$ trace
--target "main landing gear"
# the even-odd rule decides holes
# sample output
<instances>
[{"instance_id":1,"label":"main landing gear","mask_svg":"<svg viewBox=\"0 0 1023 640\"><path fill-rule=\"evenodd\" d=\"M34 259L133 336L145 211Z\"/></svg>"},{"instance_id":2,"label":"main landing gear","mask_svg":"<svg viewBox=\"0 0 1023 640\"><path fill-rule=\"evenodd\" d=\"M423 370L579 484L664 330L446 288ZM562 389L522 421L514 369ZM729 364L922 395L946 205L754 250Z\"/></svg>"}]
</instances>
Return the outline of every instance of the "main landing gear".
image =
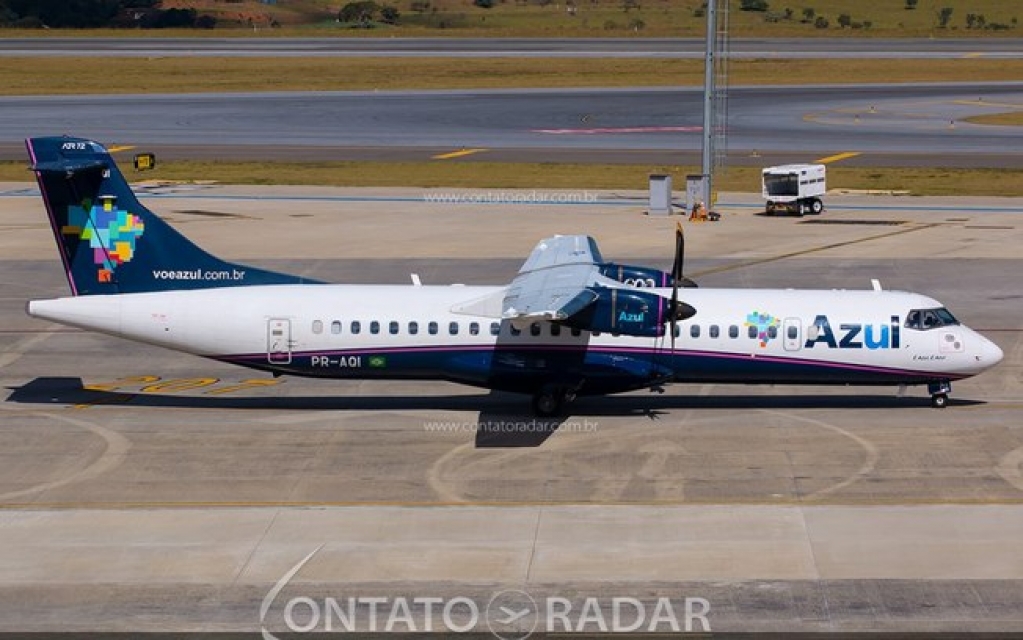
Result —
<instances>
[{"instance_id":1,"label":"main landing gear","mask_svg":"<svg viewBox=\"0 0 1023 640\"><path fill-rule=\"evenodd\" d=\"M542 417L552 417L560 414L565 404L575 399L575 389L556 385L549 385L544 387L537 393L533 396L532 403L533 410L536 415Z\"/></svg>"},{"instance_id":2,"label":"main landing gear","mask_svg":"<svg viewBox=\"0 0 1023 640\"><path fill-rule=\"evenodd\" d=\"M951 385L949 381L943 381L936 383L929 383L928 390L931 395L931 407L938 409L943 409L947 407L948 401L948 395L951 391Z\"/></svg>"}]
</instances>

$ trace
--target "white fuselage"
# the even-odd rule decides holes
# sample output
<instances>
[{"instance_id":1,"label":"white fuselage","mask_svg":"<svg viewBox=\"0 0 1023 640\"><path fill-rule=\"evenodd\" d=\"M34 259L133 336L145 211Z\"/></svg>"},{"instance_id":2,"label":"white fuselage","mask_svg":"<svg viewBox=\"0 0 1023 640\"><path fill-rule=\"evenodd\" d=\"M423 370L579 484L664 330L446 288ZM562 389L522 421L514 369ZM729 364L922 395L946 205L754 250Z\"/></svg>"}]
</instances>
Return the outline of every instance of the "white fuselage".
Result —
<instances>
[{"instance_id":1,"label":"white fuselage","mask_svg":"<svg viewBox=\"0 0 1023 640\"><path fill-rule=\"evenodd\" d=\"M964 325L950 324L928 329L905 326L911 311L941 308L937 301L917 294L890 291L683 289L680 297L699 311L678 325L677 337L645 338L574 330L544 322L518 329L491 314L467 314L466 301L500 297L505 287L336 285L274 285L63 298L29 302L31 316L202 356L285 374L345 378L436 378L526 393L555 382L575 385L580 393L610 393L670 380L724 382L854 384L915 384L944 382L974 375L998 363L1003 355L997 346ZM671 290L652 289L668 298Z\"/></svg>"}]
</instances>

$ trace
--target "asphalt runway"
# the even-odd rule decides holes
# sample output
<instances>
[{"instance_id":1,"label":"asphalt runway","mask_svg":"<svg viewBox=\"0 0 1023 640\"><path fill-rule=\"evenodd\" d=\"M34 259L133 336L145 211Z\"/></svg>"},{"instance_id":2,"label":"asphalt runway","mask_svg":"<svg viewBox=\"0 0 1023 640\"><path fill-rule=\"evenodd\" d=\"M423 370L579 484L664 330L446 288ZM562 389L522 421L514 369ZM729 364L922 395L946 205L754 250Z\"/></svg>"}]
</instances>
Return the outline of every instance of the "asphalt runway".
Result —
<instances>
[{"instance_id":1,"label":"asphalt runway","mask_svg":"<svg viewBox=\"0 0 1023 640\"><path fill-rule=\"evenodd\" d=\"M579 610L587 596L610 618L610 597L631 597L651 608L658 597L707 599L711 631L1022 631L1023 621L1023 324L1019 312L1023 199L830 197L819 220L758 216L756 196L723 194L721 223L687 226L689 273L705 286L867 288L875 277L886 287L927 292L1001 346L1007 357L995 370L955 385L949 410L934 411L918 388L899 398L893 389L675 385L662 395L645 392L579 400L561 422L538 425L527 413L527 399L430 381L369 383L282 379L33 320L22 312L26 299L64 295L67 287L37 198L28 185L0 185L0 336L0 539L0 631L286 631L293 599L419 596L472 599L481 611L501 590L518 589L540 604L565 597ZM671 262L673 218L646 218L640 193L599 193L589 205L428 204L422 190L180 187L151 190L147 204L217 255L341 282L407 282L414 271L428 284L508 282L537 239L556 232L591 233L607 257L665 267ZM422 626L424 611L413 606L412 618ZM483 613L474 629L488 635Z\"/></svg>"},{"instance_id":2,"label":"asphalt runway","mask_svg":"<svg viewBox=\"0 0 1023 640\"><path fill-rule=\"evenodd\" d=\"M662 58L703 59L705 47L704 38L363 38L359 37L313 38L60 38L7 38L0 40L0 56L176 57L181 56L254 57L263 56L286 57L483 57ZM848 59L853 58L933 59L972 57L1015 59L1023 57L1023 40L1015 38L900 39L814 38L787 38L767 39L735 38L730 41L729 56L739 59L764 58L791 59L820 58Z\"/></svg>"},{"instance_id":3,"label":"asphalt runway","mask_svg":"<svg viewBox=\"0 0 1023 640\"><path fill-rule=\"evenodd\" d=\"M388 156L409 160L429 160L426 150L471 150L480 159L531 158L535 161L573 154L597 162L649 160L645 153L696 153L702 145L702 92L696 89L570 89L353 92L27 97L0 98L0 141L6 159L21 159L20 142L28 136L70 133L116 144L194 147L196 156L209 157L213 148L230 157L273 159L278 151L289 158L307 148L312 160L359 158L359 149L388 150ZM974 125L961 121L971 115L1009 111L1023 106L1023 83L780 87L735 87L729 92L727 149L735 156L775 155L811 161L834 154L857 153L864 164L876 158L888 165L897 157L913 165L1020 167L1023 128Z\"/></svg>"}]
</instances>

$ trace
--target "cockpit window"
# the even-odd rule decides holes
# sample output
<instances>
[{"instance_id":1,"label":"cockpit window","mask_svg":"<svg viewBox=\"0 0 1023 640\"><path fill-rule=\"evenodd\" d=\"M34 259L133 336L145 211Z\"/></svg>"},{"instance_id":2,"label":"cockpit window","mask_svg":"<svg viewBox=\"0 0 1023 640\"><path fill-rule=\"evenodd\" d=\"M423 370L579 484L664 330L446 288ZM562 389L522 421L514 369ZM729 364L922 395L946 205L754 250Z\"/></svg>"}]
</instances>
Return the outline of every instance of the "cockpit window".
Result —
<instances>
[{"instance_id":1,"label":"cockpit window","mask_svg":"<svg viewBox=\"0 0 1023 640\"><path fill-rule=\"evenodd\" d=\"M928 330L940 327L955 325L959 324L958 320L945 308L937 308L935 309L920 309L910 311L907 315L905 325L907 328L919 330Z\"/></svg>"}]
</instances>

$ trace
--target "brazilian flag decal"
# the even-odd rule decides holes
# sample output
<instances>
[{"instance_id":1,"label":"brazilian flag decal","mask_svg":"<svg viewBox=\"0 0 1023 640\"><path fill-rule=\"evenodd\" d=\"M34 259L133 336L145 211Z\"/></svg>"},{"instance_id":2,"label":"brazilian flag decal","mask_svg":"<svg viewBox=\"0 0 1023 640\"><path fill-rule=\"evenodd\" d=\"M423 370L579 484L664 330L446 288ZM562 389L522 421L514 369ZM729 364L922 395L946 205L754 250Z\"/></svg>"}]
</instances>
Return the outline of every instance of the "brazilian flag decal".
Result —
<instances>
[{"instance_id":1,"label":"brazilian flag decal","mask_svg":"<svg viewBox=\"0 0 1023 640\"><path fill-rule=\"evenodd\" d=\"M367 361L370 368L385 368L387 365L387 360L385 356L370 356Z\"/></svg>"}]
</instances>

